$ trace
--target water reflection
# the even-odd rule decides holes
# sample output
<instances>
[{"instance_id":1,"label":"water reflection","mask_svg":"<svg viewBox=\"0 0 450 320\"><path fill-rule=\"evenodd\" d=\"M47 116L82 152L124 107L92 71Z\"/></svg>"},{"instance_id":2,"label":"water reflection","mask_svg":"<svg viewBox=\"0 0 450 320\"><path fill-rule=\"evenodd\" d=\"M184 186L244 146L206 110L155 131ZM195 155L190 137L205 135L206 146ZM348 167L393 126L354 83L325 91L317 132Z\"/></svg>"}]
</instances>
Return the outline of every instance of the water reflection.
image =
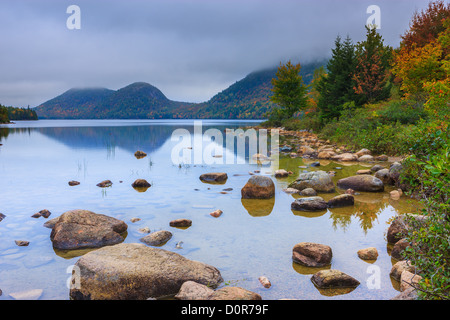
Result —
<instances>
[{"instance_id":1,"label":"water reflection","mask_svg":"<svg viewBox=\"0 0 450 320\"><path fill-rule=\"evenodd\" d=\"M241 203L248 213L250 215L254 217L261 217L270 215L273 210L275 203L275 198L270 198L272 199L241 199Z\"/></svg>"}]
</instances>

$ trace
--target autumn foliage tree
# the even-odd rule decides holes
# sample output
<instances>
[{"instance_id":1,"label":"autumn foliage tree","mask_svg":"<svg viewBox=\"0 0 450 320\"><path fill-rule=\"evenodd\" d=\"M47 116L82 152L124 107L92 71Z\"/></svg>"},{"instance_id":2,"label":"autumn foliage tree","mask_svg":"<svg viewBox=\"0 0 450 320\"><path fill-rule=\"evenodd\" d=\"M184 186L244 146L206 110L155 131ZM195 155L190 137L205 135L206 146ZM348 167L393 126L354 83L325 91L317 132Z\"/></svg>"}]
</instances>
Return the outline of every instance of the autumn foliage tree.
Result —
<instances>
[{"instance_id":1,"label":"autumn foliage tree","mask_svg":"<svg viewBox=\"0 0 450 320\"><path fill-rule=\"evenodd\" d=\"M389 81L390 73L390 63L392 55L392 48L384 45L382 37L376 30L377 29L366 26L367 33L366 40L358 43L355 51L355 68L353 76L355 93L359 96L359 104L372 103L388 98L390 93L391 86Z\"/></svg>"}]
</instances>

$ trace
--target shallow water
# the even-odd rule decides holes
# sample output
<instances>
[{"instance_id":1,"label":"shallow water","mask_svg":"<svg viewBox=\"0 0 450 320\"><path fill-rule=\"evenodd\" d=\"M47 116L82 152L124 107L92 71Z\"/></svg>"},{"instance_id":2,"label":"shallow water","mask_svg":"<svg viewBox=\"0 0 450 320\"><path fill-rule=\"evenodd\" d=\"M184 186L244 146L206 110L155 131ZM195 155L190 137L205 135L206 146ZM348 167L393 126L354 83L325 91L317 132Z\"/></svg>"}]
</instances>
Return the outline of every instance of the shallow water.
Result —
<instances>
[{"instance_id":1,"label":"shallow water","mask_svg":"<svg viewBox=\"0 0 450 320\"><path fill-rule=\"evenodd\" d=\"M280 168L293 171L293 175L283 179L272 178L276 184L276 197L272 200L241 200L240 191L250 177L249 172L260 170L259 174L270 175L270 167L250 164L192 164L174 165L170 158L175 143L171 140L171 133L178 128L192 129L193 121L182 120L132 121L87 120L59 121L44 120L0 126L0 212L6 215L0 226L0 288L3 292L0 300L11 299L10 293L34 289L43 289L40 299L70 299L66 282L70 277L70 268L85 251L54 251L49 237L51 229L43 227L44 218L35 219L30 216L42 209L49 209L52 219L71 209L84 209L122 219L128 224L128 232L125 242L138 242L143 235L138 229L148 226L151 231L170 230L174 235L162 248L217 267L225 280L224 285L236 285L258 293L265 299L390 299L399 293L398 284L388 276L395 259L391 260L385 235L390 219L397 214L417 211L417 203L404 197L396 201L389 198L389 187L383 193L362 193L355 196L355 206L310 213L291 211L290 206L297 196L286 193L282 190L304 170L336 170L334 182L363 168L370 168L373 164L322 162L320 167L298 168L313 162L281 155ZM331 268L340 270L358 279L361 284L354 290L318 290L309 279L319 269L303 267L292 262L292 249L295 244L304 241L321 243L331 246L333 253ZM227 172L228 178L225 184L205 184L199 180L200 174L209 172ZM222 130L256 123L237 121L203 121L204 130L212 127ZM369 246L377 247L379 254L378 260L367 262L359 259L356 251ZM130 186L137 178L144 178L153 185L145 192L138 192ZM193 220L192 226L186 229L169 227L169 222L180 217ZM273 283L270 289L263 288L258 279L263 274ZM106 178L114 182L111 188L102 189L95 185ZM18 247L13 240L30 240L29 247ZM138 159L133 155L139 149L149 154L144 159ZM212 218L209 213L220 208L224 213L218 218ZM326 200L344 191L338 190L333 194L318 194ZM77 180L82 184L72 187L68 185L69 180ZM129 220L134 217L142 219L134 224ZM175 247L182 240L181 250ZM231 191L221 192L232 187Z\"/></svg>"}]
</instances>

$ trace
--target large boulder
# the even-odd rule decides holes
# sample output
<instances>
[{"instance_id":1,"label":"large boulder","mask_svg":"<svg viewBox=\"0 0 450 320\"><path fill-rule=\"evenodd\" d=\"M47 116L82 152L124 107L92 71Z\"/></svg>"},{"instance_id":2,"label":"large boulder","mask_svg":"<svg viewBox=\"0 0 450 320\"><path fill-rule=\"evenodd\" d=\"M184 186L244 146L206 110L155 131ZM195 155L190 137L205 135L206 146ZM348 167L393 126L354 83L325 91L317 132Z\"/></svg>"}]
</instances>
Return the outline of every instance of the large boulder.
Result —
<instances>
[{"instance_id":1,"label":"large boulder","mask_svg":"<svg viewBox=\"0 0 450 320\"><path fill-rule=\"evenodd\" d=\"M360 282L352 277L338 270L332 269L324 270L319 271L312 276L311 281L319 288L353 288L359 286Z\"/></svg>"},{"instance_id":2,"label":"large boulder","mask_svg":"<svg viewBox=\"0 0 450 320\"><path fill-rule=\"evenodd\" d=\"M319 211L327 209L328 206L326 201L322 198L318 196L311 196L313 197L300 198L291 203L291 210L300 211Z\"/></svg>"},{"instance_id":3,"label":"large boulder","mask_svg":"<svg viewBox=\"0 0 450 320\"><path fill-rule=\"evenodd\" d=\"M342 189L346 189L350 188L356 191L376 192L384 190L384 186L383 182L379 179L371 175L356 175L345 178L341 179L337 182L337 186Z\"/></svg>"},{"instance_id":4,"label":"large boulder","mask_svg":"<svg viewBox=\"0 0 450 320\"><path fill-rule=\"evenodd\" d=\"M148 247L143 244L131 243L124 243L106 247L92 251L82 256L75 264L77 272L72 275L72 280L75 284L70 291L70 297L75 300L142 300L177 294L184 282L194 281L200 284L207 285L214 288L223 281L219 270L212 266L196 261L190 260L176 253L160 249Z\"/></svg>"},{"instance_id":5,"label":"large boulder","mask_svg":"<svg viewBox=\"0 0 450 320\"><path fill-rule=\"evenodd\" d=\"M268 199L274 197L275 193L275 186L271 178L266 176L261 176L252 176L241 190L241 195L243 199Z\"/></svg>"},{"instance_id":6,"label":"large boulder","mask_svg":"<svg viewBox=\"0 0 450 320\"><path fill-rule=\"evenodd\" d=\"M302 242L295 245L293 249L292 257L293 261L302 265L309 267L321 267L329 265L331 263L332 255L332 251L330 247L326 245L308 242Z\"/></svg>"},{"instance_id":7,"label":"large boulder","mask_svg":"<svg viewBox=\"0 0 450 320\"><path fill-rule=\"evenodd\" d=\"M59 217L53 220L52 229L50 236L54 248L62 250L67 250L87 248L96 248L104 246L116 244L124 241L124 234L128 227L125 222L102 214L97 214L87 210L72 210L64 213Z\"/></svg>"},{"instance_id":8,"label":"large boulder","mask_svg":"<svg viewBox=\"0 0 450 320\"><path fill-rule=\"evenodd\" d=\"M394 184L398 186L399 184L400 175L402 170L402 164L398 162L395 162L390 166L389 171L389 175L392 180Z\"/></svg>"},{"instance_id":9,"label":"large boulder","mask_svg":"<svg viewBox=\"0 0 450 320\"><path fill-rule=\"evenodd\" d=\"M302 190L308 188L313 188L316 192L331 193L335 191L335 187L330 176L327 172L323 171L316 171L310 172L300 174L298 178L288 186L295 189Z\"/></svg>"},{"instance_id":10,"label":"large boulder","mask_svg":"<svg viewBox=\"0 0 450 320\"><path fill-rule=\"evenodd\" d=\"M356 154L348 153L343 153L331 157L332 160L339 161L344 161L342 162L349 161L356 161L358 160L358 156Z\"/></svg>"}]
</instances>

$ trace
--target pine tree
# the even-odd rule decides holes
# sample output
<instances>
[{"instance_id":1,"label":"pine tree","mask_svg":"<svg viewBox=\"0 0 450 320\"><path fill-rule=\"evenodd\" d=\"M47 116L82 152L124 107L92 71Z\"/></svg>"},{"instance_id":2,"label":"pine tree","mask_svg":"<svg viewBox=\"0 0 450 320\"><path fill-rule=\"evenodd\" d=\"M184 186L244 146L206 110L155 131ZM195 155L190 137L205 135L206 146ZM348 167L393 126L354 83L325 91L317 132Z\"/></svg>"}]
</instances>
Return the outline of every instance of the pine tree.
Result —
<instances>
[{"instance_id":1,"label":"pine tree","mask_svg":"<svg viewBox=\"0 0 450 320\"><path fill-rule=\"evenodd\" d=\"M335 42L335 47L332 51L332 56L327 65L328 74L322 78L318 85L317 91L318 90L320 94L318 102L318 106L322 120L327 120L339 117L346 103L357 100L356 94L354 91L354 83L353 76L355 68L355 47L348 35L346 39L343 43L340 36L338 36Z\"/></svg>"}]
</instances>

